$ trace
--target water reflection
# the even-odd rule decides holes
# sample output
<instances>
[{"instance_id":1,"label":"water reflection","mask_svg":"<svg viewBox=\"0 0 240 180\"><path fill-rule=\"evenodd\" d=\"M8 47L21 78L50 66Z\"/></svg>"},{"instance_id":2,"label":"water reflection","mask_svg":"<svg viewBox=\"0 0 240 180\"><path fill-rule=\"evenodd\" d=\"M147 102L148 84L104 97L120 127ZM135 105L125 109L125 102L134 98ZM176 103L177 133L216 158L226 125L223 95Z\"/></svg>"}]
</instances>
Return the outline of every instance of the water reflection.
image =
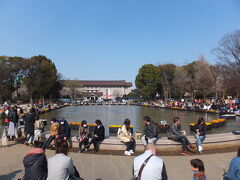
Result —
<instances>
[{"instance_id":1,"label":"water reflection","mask_svg":"<svg viewBox=\"0 0 240 180\"><path fill-rule=\"evenodd\" d=\"M186 130L187 134L191 134L189 127L189 123L196 123L199 117L203 117L206 121L210 121L218 118L218 115L214 114L201 113L193 112L159 109L161 108L142 107L138 106L117 106L103 105L101 106L71 106L56 110L42 115L42 118L50 119L52 117L56 117L57 119L64 118L70 122L79 122L83 120L87 120L89 124L90 123L94 123L95 119L100 119L103 123L105 127L114 124L118 125L122 123L126 118L130 119L132 124L134 125L134 131L142 131L144 125L143 122L143 117L147 116L151 117L154 122L166 121L170 125L174 116L179 116L182 125L182 129ZM207 133L214 133L229 132L235 129L240 126L240 122L238 118L238 120L227 120L227 121L224 127L215 128ZM109 132L107 127L106 129L106 135L108 136Z\"/></svg>"}]
</instances>

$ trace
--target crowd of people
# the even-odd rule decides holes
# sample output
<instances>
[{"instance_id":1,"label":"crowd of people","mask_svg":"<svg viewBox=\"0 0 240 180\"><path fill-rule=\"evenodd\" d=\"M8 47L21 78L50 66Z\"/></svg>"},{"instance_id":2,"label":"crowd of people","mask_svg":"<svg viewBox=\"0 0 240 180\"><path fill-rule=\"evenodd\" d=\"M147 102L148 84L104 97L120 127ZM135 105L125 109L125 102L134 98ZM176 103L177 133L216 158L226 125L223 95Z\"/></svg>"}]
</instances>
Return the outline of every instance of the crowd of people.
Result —
<instances>
[{"instance_id":1,"label":"crowd of people","mask_svg":"<svg viewBox=\"0 0 240 180\"><path fill-rule=\"evenodd\" d=\"M202 117L198 119L197 125L196 132L194 136L196 140L195 145L192 145L189 141L186 135L186 132L181 130L180 118L178 117L174 117L173 122L168 132L168 138L171 140L179 142L182 144L182 153L183 155L187 155L191 152L195 151L196 147L199 153L203 153L203 149L202 142L205 140L206 136L206 127L205 121ZM126 145L126 149L124 153L126 155L130 155L134 154L136 143L134 138L131 132L130 124L130 120L126 118L124 122L121 126L118 131L118 138L120 141ZM149 116L145 116L143 119L145 124L144 129L142 133L141 139L144 146L145 147L147 146L146 145L150 143L155 145L158 139L158 133L156 124L153 122Z\"/></svg>"},{"instance_id":2,"label":"crowd of people","mask_svg":"<svg viewBox=\"0 0 240 180\"><path fill-rule=\"evenodd\" d=\"M58 140L56 143L56 154L48 159L46 158L44 146L42 142L35 141L35 148L31 149L29 153L24 157L23 162L25 170L25 174L23 178L25 180L78 180L82 179L78 171L74 165L72 158L68 156L68 151L69 149L67 141L63 140ZM133 165L133 179L140 180L168 180L167 169L164 162L161 158L157 156L157 150L156 146L152 143L147 143L144 153L134 158ZM236 156L232 159L230 163L228 171L223 175L223 180L239 180L240 176L240 147ZM191 168L193 172L193 180L207 180L207 176L205 173L205 169L203 161L200 159L191 159L190 162Z\"/></svg>"},{"instance_id":3,"label":"crowd of people","mask_svg":"<svg viewBox=\"0 0 240 180\"><path fill-rule=\"evenodd\" d=\"M61 180L70 179L80 179L79 173L74 165L72 160L68 155L68 151L72 146L72 142L71 127L65 119L59 120L52 118L50 128L50 135L46 142L39 142L34 137L35 123L38 118L35 108L30 108L24 119L24 131L26 136L25 145L33 145L37 146L31 150L24 158L23 162L25 169L25 173L24 180L45 179L53 180L57 179ZM143 119L145 125L141 137L142 143L145 148L145 152L134 159L133 166L133 176L138 179L168 180L167 169L162 159L157 156L157 152L156 143L158 139L158 133L156 125L149 116L145 116ZM199 153L203 152L202 142L206 139L206 125L203 118L199 118L195 135L194 136L196 140L195 145L191 144L188 139L185 132L181 130L180 119L179 117L174 117L173 122L169 130L168 135L169 139L175 141L182 143L182 154L187 155L197 149ZM89 150L92 144L95 152L98 152L101 143L105 137L105 129L100 119L95 120L96 126L93 132L91 132L86 120L82 121L77 134L77 138L79 145L79 153ZM0 107L0 133L3 146L5 146L7 141L6 139L8 136L8 140L13 141L18 137L17 127L19 123L19 117L22 112L21 108L17 106L8 106L6 107ZM124 155L130 156L135 153L136 141L133 136L130 124L132 123L129 119L125 119L117 132L118 138L122 143L126 145L126 150L124 151ZM240 147L237 157L231 161L228 172L224 176L224 180L235 180L240 178ZM192 167L193 175L193 180L207 180L203 161L199 159L192 159L190 163ZM45 153L46 147L56 151L56 155L47 160Z\"/></svg>"},{"instance_id":4,"label":"crowd of people","mask_svg":"<svg viewBox=\"0 0 240 180\"><path fill-rule=\"evenodd\" d=\"M3 146L7 146L9 144L6 142L11 141L15 141L18 136L18 132L19 118L22 112L22 111L21 107L17 106L11 106L7 105L9 106L0 106L0 138L1 136Z\"/></svg>"},{"instance_id":5,"label":"crowd of people","mask_svg":"<svg viewBox=\"0 0 240 180\"><path fill-rule=\"evenodd\" d=\"M172 100L166 101L160 100L152 103L161 107L168 107L173 108L171 107L185 108L190 110L203 111L210 111L212 110L221 113L227 112L231 113L236 112L234 113L239 113L240 107L240 101L238 98L234 98L232 99L218 99L204 100L200 99L190 100L183 99L179 100Z\"/></svg>"}]
</instances>

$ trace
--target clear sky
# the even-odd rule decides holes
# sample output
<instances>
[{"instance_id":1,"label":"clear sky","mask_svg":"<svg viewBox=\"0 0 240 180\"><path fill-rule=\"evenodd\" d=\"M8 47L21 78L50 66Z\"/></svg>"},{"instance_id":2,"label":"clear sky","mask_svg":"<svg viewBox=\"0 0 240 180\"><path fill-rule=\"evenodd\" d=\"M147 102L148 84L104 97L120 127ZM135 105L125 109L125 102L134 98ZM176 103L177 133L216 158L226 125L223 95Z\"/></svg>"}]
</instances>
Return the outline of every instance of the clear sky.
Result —
<instances>
[{"instance_id":1,"label":"clear sky","mask_svg":"<svg viewBox=\"0 0 240 180\"><path fill-rule=\"evenodd\" d=\"M118 0L41 0L37 1L31 0L0 0L0 55L29 57L40 54L48 57L54 62L58 70L65 78L87 80L126 80L134 83L138 70L142 65L150 63L155 65L167 63L173 63L177 65L185 64L197 59L200 55L204 55L210 63L216 63L216 58L210 51L218 45L220 38L227 33L240 29L240 0L234 0Z\"/></svg>"}]
</instances>

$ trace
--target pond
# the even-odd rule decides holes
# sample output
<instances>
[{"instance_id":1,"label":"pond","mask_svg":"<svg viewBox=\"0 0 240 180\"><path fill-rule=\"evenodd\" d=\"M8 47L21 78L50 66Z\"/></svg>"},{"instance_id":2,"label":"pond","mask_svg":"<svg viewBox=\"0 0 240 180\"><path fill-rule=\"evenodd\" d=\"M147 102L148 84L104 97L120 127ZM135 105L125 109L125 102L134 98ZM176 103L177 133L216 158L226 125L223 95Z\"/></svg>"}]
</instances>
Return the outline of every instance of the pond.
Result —
<instances>
[{"instance_id":1,"label":"pond","mask_svg":"<svg viewBox=\"0 0 240 180\"><path fill-rule=\"evenodd\" d=\"M194 134L190 132L189 123L196 123L199 117L203 117L207 121L218 119L220 117L216 114L210 113L189 112L185 111L171 110L149 107L145 107L128 105L96 105L94 106L70 106L43 114L41 117L42 118L50 120L53 116L58 119L65 118L69 122L80 122L83 120L87 120L88 123L94 123L95 119L100 119L105 127L106 131L106 136L110 135L109 134L108 125L119 125L123 123L124 119L129 118L131 121L131 123L134 127L134 132L138 131L142 131L144 126L143 119L144 116L149 116L155 122L165 121L169 124L172 124L172 119L176 116L180 117L180 120L183 130L186 130L187 134ZM231 132L232 130L236 130L236 128L240 127L240 121L238 118L231 120L227 120L224 127L214 128L206 133L210 134L214 133Z\"/></svg>"}]
</instances>

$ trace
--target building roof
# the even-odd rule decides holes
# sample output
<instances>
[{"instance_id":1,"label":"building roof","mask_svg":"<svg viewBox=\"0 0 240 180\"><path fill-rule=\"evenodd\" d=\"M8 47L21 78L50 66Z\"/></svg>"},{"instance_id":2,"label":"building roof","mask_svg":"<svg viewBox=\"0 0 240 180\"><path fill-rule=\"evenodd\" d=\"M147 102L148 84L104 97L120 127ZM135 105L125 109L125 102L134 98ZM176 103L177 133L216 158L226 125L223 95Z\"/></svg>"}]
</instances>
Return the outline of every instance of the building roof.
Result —
<instances>
[{"instance_id":1,"label":"building roof","mask_svg":"<svg viewBox=\"0 0 240 180\"><path fill-rule=\"evenodd\" d=\"M127 82L124 80L109 81L103 80L93 81L92 79L91 81L85 80L61 80L64 82L69 81L73 81L77 82L85 87L95 87L99 86L102 87L100 86L108 87L115 86L119 87L120 86L127 87L131 87L132 85L132 83L131 82Z\"/></svg>"}]
</instances>

